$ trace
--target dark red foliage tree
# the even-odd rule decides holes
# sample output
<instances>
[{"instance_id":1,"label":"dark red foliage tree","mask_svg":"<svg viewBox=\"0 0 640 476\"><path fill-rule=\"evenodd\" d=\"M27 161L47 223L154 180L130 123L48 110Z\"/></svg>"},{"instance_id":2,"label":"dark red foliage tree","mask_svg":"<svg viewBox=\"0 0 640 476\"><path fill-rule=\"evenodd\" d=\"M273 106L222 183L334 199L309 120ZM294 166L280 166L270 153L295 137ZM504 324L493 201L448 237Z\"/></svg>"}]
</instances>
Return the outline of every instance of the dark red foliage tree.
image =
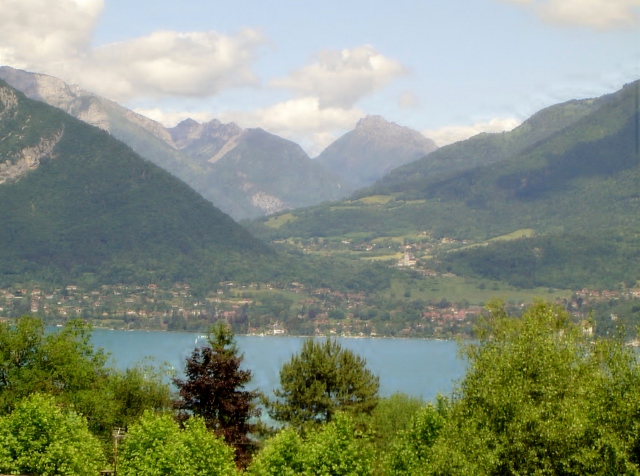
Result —
<instances>
[{"instance_id":1,"label":"dark red foliage tree","mask_svg":"<svg viewBox=\"0 0 640 476\"><path fill-rule=\"evenodd\" d=\"M239 369L244 357L238 354L233 332L228 326L218 325L212 329L209 339L209 346L194 349L190 358L187 358L185 370L186 380L174 379L174 384L178 387L180 399L177 403L180 413L180 419L185 420L192 414L203 418L207 427L218 435L224 437L225 441L236 448L236 460L240 466L245 466L254 447L249 435L257 426L251 422L251 418L260 416L260 412L255 403L260 393L253 391L248 391L243 388L251 379L251 371Z\"/></svg>"}]
</instances>

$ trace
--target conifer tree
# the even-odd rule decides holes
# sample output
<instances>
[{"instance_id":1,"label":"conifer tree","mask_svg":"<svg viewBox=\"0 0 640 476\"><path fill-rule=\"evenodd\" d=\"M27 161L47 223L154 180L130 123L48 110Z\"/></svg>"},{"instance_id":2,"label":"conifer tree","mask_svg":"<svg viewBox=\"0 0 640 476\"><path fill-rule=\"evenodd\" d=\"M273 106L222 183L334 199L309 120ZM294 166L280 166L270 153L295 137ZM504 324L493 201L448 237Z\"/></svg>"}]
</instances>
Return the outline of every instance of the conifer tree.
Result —
<instances>
[{"instance_id":1,"label":"conifer tree","mask_svg":"<svg viewBox=\"0 0 640 476\"><path fill-rule=\"evenodd\" d=\"M209 339L209 345L201 348L196 348L186 362L185 372L187 380L173 379L179 390L180 399L177 403L182 419L187 419L191 414L203 418L208 429L221 436L236 449L236 459L241 466L246 464L253 445L248 435L255 429L255 424L250 422L251 418L259 416L261 411L254 405L259 392L245 390L245 385L251 381L251 371L239 369L244 357L238 354L233 332L228 326L218 325L212 329Z\"/></svg>"},{"instance_id":2,"label":"conifer tree","mask_svg":"<svg viewBox=\"0 0 640 476\"><path fill-rule=\"evenodd\" d=\"M317 343L311 338L304 343L300 354L293 356L289 362L284 364L280 372L280 389L274 391L277 400L264 399L271 418L297 425L310 421L329 422L337 410L354 413L370 413L376 406L378 400L379 378L367 369L365 359L342 347L337 341L329 339L322 343Z\"/></svg>"}]
</instances>

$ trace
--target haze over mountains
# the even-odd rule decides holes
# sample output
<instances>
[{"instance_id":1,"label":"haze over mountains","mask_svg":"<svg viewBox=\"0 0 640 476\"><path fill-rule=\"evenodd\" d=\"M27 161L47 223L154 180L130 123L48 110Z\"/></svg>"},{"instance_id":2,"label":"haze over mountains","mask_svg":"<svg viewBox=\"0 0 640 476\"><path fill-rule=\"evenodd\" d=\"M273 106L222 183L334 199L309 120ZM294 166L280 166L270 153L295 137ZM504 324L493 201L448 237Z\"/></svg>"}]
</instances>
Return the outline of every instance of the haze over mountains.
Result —
<instances>
[{"instance_id":1,"label":"haze over mountains","mask_svg":"<svg viewBox=\"0 0 640 476\"><path fill-rule=\"evenodd\" d=\"M221 209L236 219L251 218L284 210L309 206L346 197L358 187L371 184L393 168L421 157L435 149L435 144L417 132L386 121L379 117L368 117L361 120L354 131L348 133L330 146L316 160L312 160L297 144L259 129L242 129L234 123L224 124L216 120L203 124L190 119L170 128L125 108L114 102L52 77L6 67L0 67L0 77L32 99L43 101L109 133L130 146L133 150L181 179Z\"/></svg>"}]
</instances>

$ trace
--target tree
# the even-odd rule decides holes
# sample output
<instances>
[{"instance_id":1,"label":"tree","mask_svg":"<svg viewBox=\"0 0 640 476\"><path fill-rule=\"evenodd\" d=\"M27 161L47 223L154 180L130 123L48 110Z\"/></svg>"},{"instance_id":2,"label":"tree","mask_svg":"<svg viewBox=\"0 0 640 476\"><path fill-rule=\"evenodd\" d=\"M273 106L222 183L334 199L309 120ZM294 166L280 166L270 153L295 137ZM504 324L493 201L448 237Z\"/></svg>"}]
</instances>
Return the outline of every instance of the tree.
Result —
<instances>
[{"instance_id":1,"label":"tree","mask_svg":"<svg viewBox=\"0 0 640 476\"><path fill-rule=\"evenodd\" d=\"M96 350L90 342L91 328L79 320L68 321L59 331L46 333L41 319L24 316L13 322L0 323L0 414L11 412L22 399L36 392L46 393L54 397L56 401L87 416L89 428L93 433L101 436L105 442L110 441L112 429L116 427L125 427L140 417L145 409L161 410L169 408L171 403L169 386L163 382L163 375L148 366L139 366L121 372L104 366L108 356L100 349Z\"/></svg>"},{"instance_id":2,"label":"tree","mask_svg":"<svg viewBox=\"0 0 640 476\"><path fill-rule=\"evenodd\" d=\"M467 373L455 393L447 418L439 432L439 437L422 459L429 462L429 474L451 475L495 474L506 475L529 474L554 474L573 475L598 474L639 475L640 451L640 370L637 353L625 346L622 338L595 340L579 326L571 322L570 315L557 306L538 303L525 312L521 319L508 317L501 302L489 305L490 315L482 320L476 331L478 342L466 345L462 350L469 364Z\"/></svg>"},{"instance_id":3,"label":"tree","mask_svg":"<svg viewBox=\"0 0 640 476\"><path fill-rule=\"evenodd\" d=\"M369 437L358 430L352 416L338 412L330 423L318 427L306 433L304 439L292 428L285 429L266 442L262 451L257 455L247 472L252 476L292 476L301 474L307 476L363 476L372 474L374 450Z\"/></svg>"},{"instance_id":4,"label":"tree","mask_svg":"<svg viewBox=\"0 0 640 476\"><path fill-rule=\"evenodd\" d=\"M147 411L138 422L131 426L123 442L120 453L118 472L126 476L145 476L168 475L195 476L235 476L237 472L234 462L234 453L232 448L226 445L222 439L208 432L202 419L192 418L186 421L183 430L170 414L157 414Z\"/></svg>"},{"instance_id":5,"label":"tree","mask_svg":"<svg viewBox=\"0 0 640 476\"><path fill-rule=\"evenodd\" d=\"M298 426L306 422L326 422L331 420L335 412L339 410L356 413L369 413L375 408L378 399L379 379L366 368L366 361L341 345L334 340L328 339L322 343L317 343L310 337L304 343L300 354L293 356L289 362L284 364L280 372L280 382L281 388L274 391L277 400L264 399L264 402L268 409L270 416L276 420L290 423Z\"/></svg>"},{"instance_id":6,"label":"tree","mask_svg":"<svg viewBox=\"0 0 640 476\"><path fill-rule=\"evenodd\" d=\"M219 325L212 329L209 339L209 346L195 349L187 360L185 370L186 380L173 379L179 390L180 399L178 405L182 412L183 419L192 414L203 418L207 428L219 435L236 448L237 461L241 464L246 463L252 444L248 435L255 429L255 424L250 422L251 418L261 415L255 404L259 392L244 390L245 385L251 381L251 371L239 369L244 357L238 354L233 333L227 326Z\"/></svg>"},{"instance_id":7,"label":"tree","mask_svg":"<svg viewBox=\"0 0 640 476\"><path fill-rule=\"evenodd\" d=\"M12 413L0 418L0 473L13 474L63 474L71 476L86 476L98 474L104 463L104 456L99 440L89 432L86 420L75 412L65 411L60 408L52 397L39 394L34 394L17 404Z\"/></svg>"},{"instance_id":8,"label":"tree","mask_svg":"<svg viewBox=\"0 0 640 476\"><path fill-rule=\"evenodd\" d=\"M414 415L424 407L425 403L421 398L412 397L406 394L397 392L390 396L379 400L368 421L368 425L373 436L377 449L381 451L386 451L391 443L394 441L399 433L407 429L413 421Z\"/></svg>"},{"instance_id":9,"label":"tree","mask_svg":"<svg viewBox=\"0 0 640 476\"><path fill-rule=\"evenodd\" d=\"M430 452L446 419L447 403L444 399L439 398L436 406L430 403L414 414L406 428L398 432L395 439L391 443L384 455L382 465L386 474L391 474L395 476L410 476L416 474L424 474L428 472L424 466L428 463Z\"/></svg>"},{"instance_id":10,"label":"tree","mask_svg":"<svg viewBox=\"0 0 640 476\"><path fill-rule=\"evenodd\" d=\"M15 404L25 397L35 392L41 392L66 397L90 389L107 376L104 367L107 358L101 350L95 351L89 341L91 333L89 328L79 320L70 321L60 330L54 333L45 334L43 321L34 317L24 316L12 323L6 322L0 324L0 414L10 412Z\"/></svg>"}]
</instances>

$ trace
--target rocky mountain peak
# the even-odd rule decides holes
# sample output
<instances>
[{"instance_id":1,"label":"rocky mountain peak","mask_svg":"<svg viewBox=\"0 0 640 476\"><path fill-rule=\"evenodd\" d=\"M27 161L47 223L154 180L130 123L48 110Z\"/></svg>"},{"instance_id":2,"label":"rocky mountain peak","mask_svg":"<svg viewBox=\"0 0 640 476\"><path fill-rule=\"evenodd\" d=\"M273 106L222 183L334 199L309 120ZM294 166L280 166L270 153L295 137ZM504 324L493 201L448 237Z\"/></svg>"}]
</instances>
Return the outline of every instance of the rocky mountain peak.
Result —
<instances>
[{"instance_id":1,"label":"rocky mountain peak","mask_svg":"<svg viewBox=\"0 0 640 476\"><path fill-rule=\"evenodd\" d=\"M175 144L179 147L181 143L183 143L187 141L191 138L198 135L202 130L202 125L193 119L187 118L172 128L167 128Z\"/></svg>"},{"instance_id":2,"label":"rocky mountain peak","mask_svg":"<svg viewBox=\"0 0 640 476\"><path fill-rule=\"evenodd\" d=\"M357 188L370 185L392 169L418 159L437 149L436 144L417 131L388 121L381 116L369 115L358 121L354 130L349 132L327 147L316 159L324 166Z\"/></svg>"},{"instance_id":3,"label":"rocky mountain peak","mask_svg":"<svg viewBox=\"0 0 640 476\"><path fill-rule=\"evenodd\" d=\"M356 125L356 130L371 130L382 129L395 126L400 127L396 123L390 122L385 119L381 116L377 115L368 115L359 120Z\"/></svg>"},{"instance_id":4,"label":"rocky mountain peak","mask_svg":"<svg viewBox=\"0 0 640 476\"><path fill-rule=\"evenodd\" d=\"M377 115L369 115L359 120L356 125L355 132L360 134L379 135L387 137L391 140L409 140L413 142L422 143L422 145L435 150L435 144L429 139L425 137L419 132L405 126L401 126L394 122L388 121L382 117Z\"/></svg>"},{"instance_id":5,"label":"rocky mountain peak","mask_svg":"<svg viewBox=\"0 0 640 476\"><path fill-rule=\"evenodd\" d=\"M242 129L234 123L225 124L216 119L210 121L202 124L190 118L184 120L174 127L167 129L171 136L177 148L182 149L188 148L196 150L207 149L209 153L214 153L228 140L242 132ZM211 145L216 150L212 152Z\"/></svg>"}]
</instances>

